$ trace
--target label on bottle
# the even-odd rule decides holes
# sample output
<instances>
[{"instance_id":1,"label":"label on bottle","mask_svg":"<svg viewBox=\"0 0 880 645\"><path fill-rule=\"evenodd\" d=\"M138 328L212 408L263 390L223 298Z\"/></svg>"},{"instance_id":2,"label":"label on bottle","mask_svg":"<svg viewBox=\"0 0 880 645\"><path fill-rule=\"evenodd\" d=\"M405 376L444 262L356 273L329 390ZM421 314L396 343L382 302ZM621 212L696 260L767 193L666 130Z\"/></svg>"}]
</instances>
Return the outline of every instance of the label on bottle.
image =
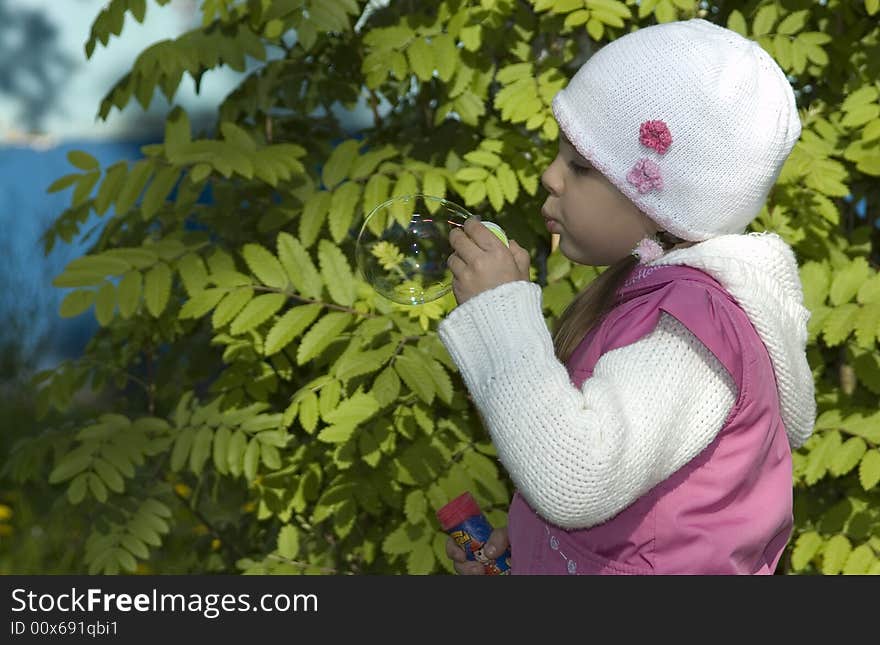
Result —
<instances>
[{"instance_id":1,"label":"label on bottle","mask_svg":"<svg viewBox=\"0 0 880 645\"><path fill-rule=\"evenodd\" d=\"M493 560L484 554L484 546L493 529L483 514L469 516L460 523L452 527L448 532L455 541L459 545L465 550L468 559L482 563L486 574L491 575L507 575L510 571L510 553L509 549Z\"/></svg>"}]
</instances>

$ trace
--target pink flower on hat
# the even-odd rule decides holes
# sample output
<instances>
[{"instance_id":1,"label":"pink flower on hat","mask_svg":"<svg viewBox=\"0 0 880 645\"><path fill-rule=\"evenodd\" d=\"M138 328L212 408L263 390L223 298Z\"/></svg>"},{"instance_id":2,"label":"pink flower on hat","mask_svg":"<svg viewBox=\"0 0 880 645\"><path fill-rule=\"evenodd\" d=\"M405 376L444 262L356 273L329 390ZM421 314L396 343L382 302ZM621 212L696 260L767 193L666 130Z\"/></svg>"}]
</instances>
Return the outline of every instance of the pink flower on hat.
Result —
<instances>
[{"instance_id":1,"label":"pink flower on hat","mask_svg":"<svg viewBox=\"0 0 880 645\"><path fill-rule=\"evenodd\" d=\"M633 185L637 187L640 193L645 193L655 189L662 190L663 184L660 167L650 159L642 158L634 166L627 175L627 180Z\"/></svg>"},{"instance_id":2,"label":"pink flower on hat","mask_svg":"<svg viewBox=\"0 0 880 645\"><path fill-rule=\"evenodd\" d=\"M672 142L671 134L665 122L661 120L654 120L642 123L640 127L640 142L644 145L654 149L660 154L664 154Z\"/></svg>"}]
</instances>

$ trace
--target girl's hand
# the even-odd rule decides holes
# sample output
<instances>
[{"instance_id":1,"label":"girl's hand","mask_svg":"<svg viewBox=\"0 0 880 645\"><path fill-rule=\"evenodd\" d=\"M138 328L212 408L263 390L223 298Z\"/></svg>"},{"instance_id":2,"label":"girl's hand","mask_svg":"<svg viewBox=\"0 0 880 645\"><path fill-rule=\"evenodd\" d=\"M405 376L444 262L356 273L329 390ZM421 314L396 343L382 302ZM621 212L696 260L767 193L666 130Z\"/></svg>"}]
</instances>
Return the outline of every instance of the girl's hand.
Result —
<instances>
[{"instance_id":1,"label":"girl's hand","mask_svg":"<svg viewBox=\"0 0 880 645\"><path fill-rule=\"evenodd\" d=\"M530 259L528 252L520 247L514 240L509 240L510 248L506 247L498 237L474 218L468 218L462 227L455 228L450 232L449 239L454 252L448 259L447 264L453 275L453 291L458 304L462 304L478 294L508 282L530 279L529 271Z\"/></svg>"},{"instance_id":2,"label":"girl's hand","mask_svg":"<svg viewBox=\"0 0 880 645\"><path fill-rule=\"evenodd\" d=\"M449 537L446 544L446 551L449 558L453 561L453 565L457 573L464 575L484 575L485 571L482 564L476 561L467 560L465 550L455 542L453 538ZM506 527L501 527L493 530L486 543L485 552L489 557L494 559L503 553L509 546L508 532Z\"/></svg>"}]
</instances>

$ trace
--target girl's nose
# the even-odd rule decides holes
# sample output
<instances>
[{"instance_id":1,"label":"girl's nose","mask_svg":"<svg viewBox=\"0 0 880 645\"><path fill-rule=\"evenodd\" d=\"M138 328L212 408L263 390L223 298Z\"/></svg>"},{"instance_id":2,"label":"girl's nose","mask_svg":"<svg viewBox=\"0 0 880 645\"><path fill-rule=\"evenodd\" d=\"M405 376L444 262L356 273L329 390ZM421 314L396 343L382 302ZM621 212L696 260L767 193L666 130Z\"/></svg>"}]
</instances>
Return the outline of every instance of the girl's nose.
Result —
<instances>
[{"instance_id":1,"label":"girl's nose","mask_svg":"<svg viewBox=\"0 0 880 645\"><path fill-rule=\"evenodd\" d=\"M541 182L545 189L553 196L557 196L562 192L563 186L563 181L562 174L559 170L559 157L557 156L541 175Z\"/></svg>"}]
</instances>

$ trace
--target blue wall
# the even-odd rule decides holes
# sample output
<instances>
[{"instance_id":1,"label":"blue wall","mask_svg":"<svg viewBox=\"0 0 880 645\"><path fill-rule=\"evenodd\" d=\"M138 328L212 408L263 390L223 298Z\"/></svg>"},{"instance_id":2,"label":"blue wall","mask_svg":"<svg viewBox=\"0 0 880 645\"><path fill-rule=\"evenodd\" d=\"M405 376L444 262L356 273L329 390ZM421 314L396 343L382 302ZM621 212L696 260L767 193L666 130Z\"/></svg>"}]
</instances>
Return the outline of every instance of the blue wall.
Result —
<instances>
[{"instance_id":1,"label":"blue wall","mask_svg":"<svg viewBox=\"0 0 880 645\"><path fill-rule=\"evenodd\" d=\"M49 256L45 256L41 237L57 216L69 206L72 188L51 195L45 192L47 187L62 175L78 171L69 164L65 156L72 149L84 150L95 157L104 167L118 160L140 158L140 142L81 142L71 141L46 150L38 150L26 147L0 147L0 231L0 314L4 323L0 328L0 351L15 345L22 356L38 368L52 366L63 358L78 355L97 326L93 314L89 312L73 319L61 319L57 313L60 302L67 290L53 287L51 283L69 261L89 250L90 241L79 239L68 245L59 239ZM112 209L102 218L92 216L83 228L81 237L94 226L100 227L112 214Z\"/></svg>"}]
</instances>

